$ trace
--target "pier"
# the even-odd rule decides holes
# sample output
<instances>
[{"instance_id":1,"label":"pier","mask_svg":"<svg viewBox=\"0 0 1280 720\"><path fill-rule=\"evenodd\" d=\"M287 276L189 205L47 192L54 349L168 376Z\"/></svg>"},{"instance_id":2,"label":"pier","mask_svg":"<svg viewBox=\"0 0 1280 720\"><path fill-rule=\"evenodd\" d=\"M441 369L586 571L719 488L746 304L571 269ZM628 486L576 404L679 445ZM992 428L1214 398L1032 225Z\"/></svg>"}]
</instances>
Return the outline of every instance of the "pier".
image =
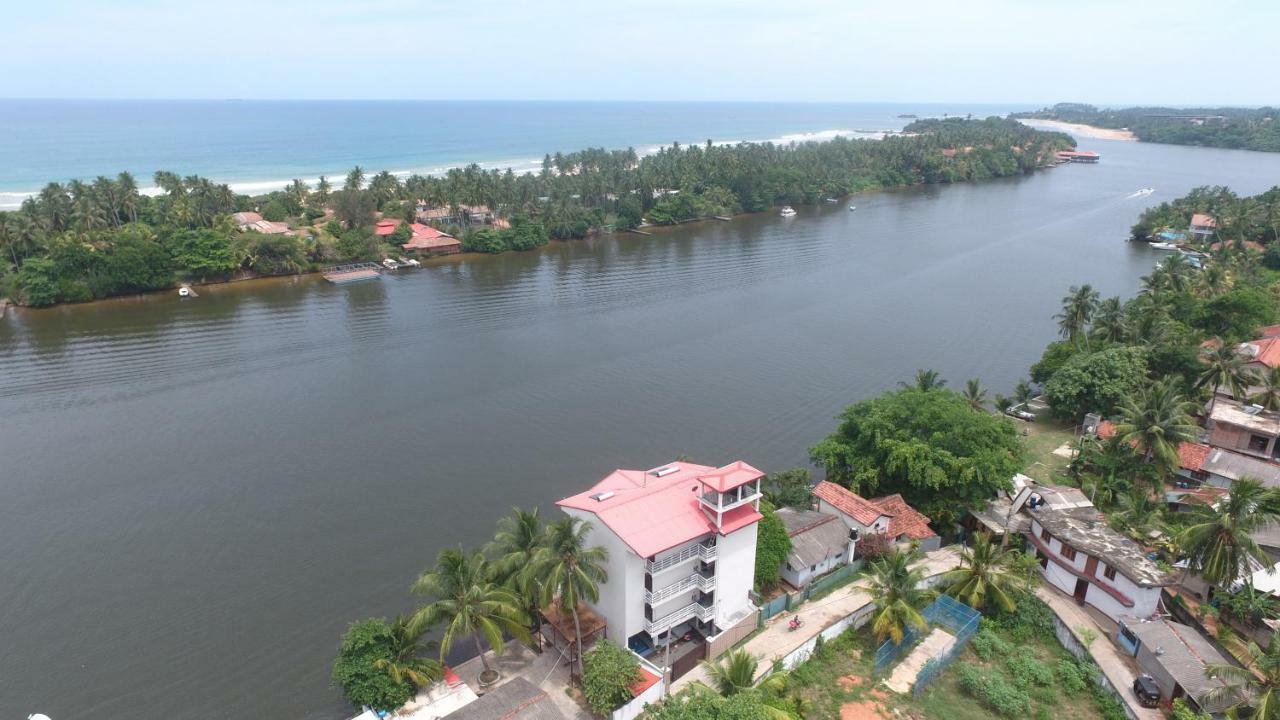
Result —
<instances>
[{"instance_id":1,"label":"pier","mask_svg":"<svg viewBox=\"0 0 1280 720\"><path fill-rule=\"evenodd\" d=\"M380 278L383 267L375 263L369 262L362 263L354 263L335 266L326 269L321 273L324 279L335 284L346 284Z\"/></svg>"}]
</instances>

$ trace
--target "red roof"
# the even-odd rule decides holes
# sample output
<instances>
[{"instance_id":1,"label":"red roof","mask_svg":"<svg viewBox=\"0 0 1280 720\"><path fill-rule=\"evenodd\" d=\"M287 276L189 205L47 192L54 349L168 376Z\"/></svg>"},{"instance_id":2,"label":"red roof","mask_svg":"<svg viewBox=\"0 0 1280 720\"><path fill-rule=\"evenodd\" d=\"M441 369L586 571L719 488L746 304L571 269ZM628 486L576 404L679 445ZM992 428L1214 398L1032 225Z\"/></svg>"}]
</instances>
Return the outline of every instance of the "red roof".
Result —
<instances>
[{"instance_id":1,"label":"red roof","mask_svg":"<svg viewBox=\"0 0 1280 720\"><path fill-rule=\"evenodd\" d=\"M374 230L375 234L379 236L388 236L393 234L400 222L396 220L381 220L376 223Z\"/></svg>"},{"instance_id":2,"label":"red roof","mask_svg":"<svg viewBox=\"0 0 1280 720\"><path fill-rule=\"evenodd\" d=\"M764 477L764 473L742 461L736 461L731 464L707 474L702 475L699 479L702 483L722 493L754 481Z\"/></svg>"},{"instance_id":3,"label":"red roof","mask_svg":"<svg viewBox=\"0 0 1280 720\"><path fill-rule=\"evenodd\" d=\"M638 697L650 688L658 683L660 678L643 667L639 667L639 671L641 675L641 679L630 686L633 696Z\"/></svg>"},{"instance_id":4,"label":"red roof","mask_svg":"<svg viewBox=\"0 0 1280 720\"><path fill-rule=\"evenodd\" d=\"M885 533L894 538L905 536L912 539L920 540L936 535L929 527L929 519L907 504L900 494L896 494L868 500L839 485L824 480L814 488L813 494L864 526L871 526L883 515L890 519Z\"/></svg>"},{"instance_id":5,"label":"red roof","mask_svg":"<svg viewBox=\"0 0 1280 720\"><path fill-rule=\"evenodd\" d=\"M402 246L407 250L431 250L443 248L460 246L460 241L455 238L432 227L415 222L410 225L413 232L411 239Z\"/></svg>"},{"instance_id":6,"label":"red roof","mask_svg":"<svg viewBox=\"0 0 1280 720\"><path fill-rule=\"evenodd\" d=\"M632 470L616 470L588 490L559 501L557 506L591 512L641 557L651 557L663 551L711 533L728 534L759 521L763 517L750 503L724 513L722 526L718 531L714 522L702 509L699 497L703 489L702 477L732 470L736 464L718 468L677 461L648 471Z\"/></svg>"},{"instance_id":7,"label":"red roof","mask_svg":"<svg viewBox=\"0 0 1280 720\"><path fill-rule=\"evenodd\" d=\"M1240 349L1245 350L1247 346L1253 346L1247 350L1247 356L1254 362L1258 362L1270 368L1280 367L1280 337L1270 337L1243 344Z\"/></svg>"},{"instance_id":8,"label":"red roof","mask_svg":"<svg viewBox=\"0 0 1280 720\"><path fill-rule=\"evenodd\" d=\"M1216 221L1212 216L1201 213L1196 213L1192 216L1190 224L1194 227L1216 228Z\"/></svg>"},{"instance_id":9,"label":"red roof","mask_svg":"<svg viewBox=\"0 0 1280 720\"><path fill-rule=\"evenodd\" d=\"M1208 457L1212 449L1210 446L1197 443L1182 442L1178 448L1178 453L1181 467L1193 471L1200 471L1205 461Z\"/></svg>"},{"instance_id":10,"label":"red roof","mask_svg":"<svg viewBox=\"0 0 1280 720\"><path fill-rule=\"evenodd\" d=\"M1270 325L1262 327L1258 330L1258 334L1264 339L1270 339L1280 337L1280 325Z\"/></svg>"}]
</instances>

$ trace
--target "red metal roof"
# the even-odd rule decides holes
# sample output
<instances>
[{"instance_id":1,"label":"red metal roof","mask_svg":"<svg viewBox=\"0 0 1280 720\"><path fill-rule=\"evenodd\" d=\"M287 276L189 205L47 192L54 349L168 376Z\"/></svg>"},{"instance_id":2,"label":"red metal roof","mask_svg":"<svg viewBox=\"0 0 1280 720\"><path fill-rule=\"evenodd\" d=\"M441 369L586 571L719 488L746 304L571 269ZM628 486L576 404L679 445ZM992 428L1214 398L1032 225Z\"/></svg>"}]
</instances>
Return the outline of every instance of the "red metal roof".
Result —
<instances>
[{"instance_id":1,"label":"red metal roof","mask_svg":"<svg viewBox=\"0 0 1280 720\"><path fill-rule=\"evenodd\" d=\"M382 220L375 223L374 233L379 236L388 236L394 233L397 227L400 223L396 220Z\"/></svg>"},{"instance_id":2,"label":"red metal roof","mask_svg":"<svg viewBox=\"0 0 1280 720\"><path fill-rule=\"evenodd\" d=\"M1200 213L1195 213L1192 217L1190 225L1197 227L1216 228L1216 220L1211 215Z\"/></svg>"},{"instance_id":3,"label":"red metal roof","mask_svg":"<svg viewBox=\"0 0 1280 720\"><path fill-rule=\"evenodd\" d=\"M758 521L762 516L751 504L745 505L725 513L720 531L702 508L698 498L703 490L702 476L730 469L733 465L718 468L677 461L649 471L616 470L588 490L559 501L558 506L591 512L641 557L651 557L663 551L711 533L728 534Z\"/></svg>"},{"instance_id":4,"label":"red metal roof","mask_svg":"<svg viewBox=\"0 0 1280 720\"><path fill-rule=\"evenodd\" d=\"M1265 326L1259 329L1258 332L1262 339L1270 339L1280 337L1280 325L1268 325L1270 326Z\"/></svg>"},{"instance_id":5,"label":"red metal roof","mask_svg":"<svg viewBox=\"0 0 1280 720\"><path fill-rule=\"evenodd\" d=\"M843 487L825 480L814 488L813 494L865 526L871 526L881 515L890 518L885 532L891 537L897 538L904 535L909 538L919 540L936 535L929 527L929 519L907 504L899 493L868 500Z\"/></svg>"},{"instance_id":6,"label":"red metal roof","mask_svg":"<svg viewBox=\"0 0 1280 720\"><path fill-rule=\"evenodd\" d=\"M1181 466L1186 469L1193 471L1200 471L1203 467L1204 462L1208 457L1212 449L1210 446L1197 443L1182 442L1178 448L1178 453Z\"/></svg>"},{"instance_id":7,"label":"red metal roof","mask_svg":"<svg viewBox=\"0 0 1280 720\"><path fill-rule=\"evenodd\" d=\"M432 227L418 223L412 223L410 226L413 232L412 238L401 246L408 250L431 250L450 247L460 247L460 241L455 238Z\"/></svg>"},{"instance_id":8,"label":"red metal roof","mask_svg":"<svg viewBox=\"0 0 1280 720\"><path fill-rule=\"evenodd\" d=\"M650 688L658 683L660 679L658 676L650 672L642 666L638 669L641 675L641 679L629 686L633 696L638 697Z\"/></svg>"},{"instance_id":9,"label":"red metal roof","mask_svg":"<svg viewBox=\"0 0 1280 720\"><path fill-rule=\"evenodd\" d=\"M1270 368L1280 367L1280 337L1264 337L1263 339L1255 340L1245 344L1255 346L1256 352L1249 351L1252 361L1258 362Z\"/></svg>"},{"instance_id":10,"label":"red metal roof","mask_svg":"<svg viewBox=\"0 0 1280 720\"><path fill-rule=\"evenodd\" d=\"M754 481L764 477L764 473L742 461L736 461L731 464L717 469L712 472L700 476L699 480L704 484L722 493Z\"/></svg>"}]
</instances>

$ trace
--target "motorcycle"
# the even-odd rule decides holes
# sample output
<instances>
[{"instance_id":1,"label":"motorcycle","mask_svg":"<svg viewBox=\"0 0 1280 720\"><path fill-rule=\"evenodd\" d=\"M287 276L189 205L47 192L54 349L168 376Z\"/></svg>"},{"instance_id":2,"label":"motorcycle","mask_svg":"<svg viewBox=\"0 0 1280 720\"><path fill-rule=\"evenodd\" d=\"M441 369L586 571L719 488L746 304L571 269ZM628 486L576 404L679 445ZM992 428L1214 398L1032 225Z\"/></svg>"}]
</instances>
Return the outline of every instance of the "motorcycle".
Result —
<instances>
[{"instance_id":1,"label":"motorcycle","mask_svg":"<svg viewBox=\"0 0 1280 720\"><path fill-rule=\"evenodd\" d=\"M804 625L803 621L797 616L791 619L788 624L788 631L794 631L798 629Z\"/></svg>"}]
</instances>

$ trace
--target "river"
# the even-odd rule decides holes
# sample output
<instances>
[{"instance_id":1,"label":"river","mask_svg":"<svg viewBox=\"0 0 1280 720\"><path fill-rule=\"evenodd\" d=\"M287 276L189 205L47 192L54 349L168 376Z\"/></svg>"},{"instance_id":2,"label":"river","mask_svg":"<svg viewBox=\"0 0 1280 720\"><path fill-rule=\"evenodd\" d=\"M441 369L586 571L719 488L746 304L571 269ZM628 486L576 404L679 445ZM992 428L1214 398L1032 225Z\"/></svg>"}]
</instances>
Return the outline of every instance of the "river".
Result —
<instances>
[{"instance_id":1,"label":"river","mask_svg":"<svg viewBox=\"0 0 1280 720\"><path fill-rule=\"evenodd\" d=\"M45 711L55 719L288 717L333 720L349 713L327 676L339 637L350 620L411 610L409 584L443 546L481 543L511 506L544 506L619 467L653 467L683 453L713 466L740 458L768 471L799 465L842 407L910 379L916 368L935 368L955 387L973 376L1007 394L1055 333L1052 317L1069 285L1090 282L1105 295L1131 295L1158 254L1123 241L1142 208L1202 184L1226 184L1252 194L1280 181L1280 155L1084 139L1104 160L1002 181L875 193L835 206L805 207L791 220L770 214L551 246L536 252L444 261L361 285L338 288L309 277L206 287L191 301L172 293L10 314L0 331L0 718ZM1128 197L1144 185L1158 189L1152 197Z\"/></svg>"}]
</instances>

